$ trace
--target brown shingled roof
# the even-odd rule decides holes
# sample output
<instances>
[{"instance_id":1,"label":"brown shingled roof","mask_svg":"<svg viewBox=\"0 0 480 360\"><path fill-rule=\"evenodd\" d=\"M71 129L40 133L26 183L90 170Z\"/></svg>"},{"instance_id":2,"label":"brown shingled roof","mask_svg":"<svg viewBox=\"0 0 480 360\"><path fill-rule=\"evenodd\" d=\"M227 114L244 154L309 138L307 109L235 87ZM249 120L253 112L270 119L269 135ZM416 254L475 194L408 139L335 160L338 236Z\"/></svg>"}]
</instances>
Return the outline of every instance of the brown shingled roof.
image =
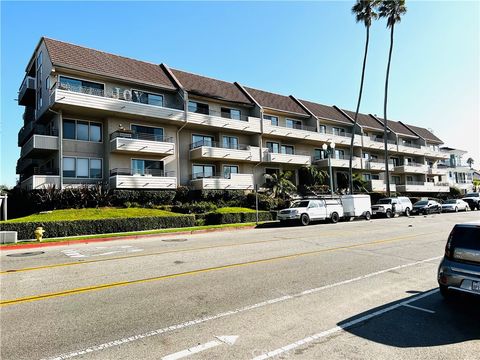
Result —
<instances>
[{"instance_id":1,"label":"brown shingled roof","mask_svg":"<svg viewBox=\"0 0 480 360\"><path fill-rule=\"evenodd\" d=\"M45 44L52 62L54 66L61 66L104 75L166 88L175 89L176 87L165 73L160 66L155 64L132 59L64 42L47 38L44 38Z\"/></svg>"},{"instance_id":2,"label":"brown shingled roof","mask_svg":"<svg viewBox=\"0 0 480 360\"><path fill-rule=\"evenodd\" d=\"M302 104L310 110L313 114L319 118L324 119L340 122L345 124L352 125L352 121L351 121L334 107L320 104L312 102L305 100L299 100Z\"/></svg>"},{"instance_id":3,"label":"brown shingled roof","mask_svg":"<svg viewBox=\"0 0 480 360\"><path fill-rule=\"evenodd\" d=\"M174 69L170 69L177 78L180 83L189 93L198 95L232 102L248 104L253 104L247 97L235 84L228 82L215 79L194 74Z\"/></svg>"},{"instance_id":4,"label":"brown shingled roof","mask_svg":"<svg viewBox=\"0 0 480 360\"><path fill-rule=\"evenodd\" d=\"M375 118L370 115L359 113L357 119L358 124L361 126L383 131L383 125ZM342 109L346 114L350 116L352 120L353 120L355 116L355 112L347 110Z\"/></svg>"},{"instance_id":5,"label":"brown shingled roof","mask_svg":"<svg viewBox=\"0 0 480 360\"><path fill-rule=\"evenodd\" d=\"M437 137L430 131L424 128L411 125L407 124L404 125L409 128L414 132L418 134L421 137L431 142L435 142L443 145L443 141Z\"/></svg>"},{"instance_id":6,"label":"brown shingled roof","mask_svg":"<svg viewBox=\"0 0 480 360\"><path fill-rule=\"evenodd\" d=\"M263 107L274 109L286 112L295 113L310 116L299 104L290 97L247 87L245 87L246 91Z\"/></svg>"},{"instance_id":7,"label":"brown shingled roof","mask_svg":"<svg viewBox=\"0 0 480 360\"><path fill-rule=\"evenodd\" d=\"M387 120L387 126L395 133L401 135L405 135L414 137L418 138L418 135L411 131L410 129L405 126L400 122L395 121ZM384 119L382 118L377 117L377 119L382 123L380 124L384 124Z\"/></svg>"}]
</instances>

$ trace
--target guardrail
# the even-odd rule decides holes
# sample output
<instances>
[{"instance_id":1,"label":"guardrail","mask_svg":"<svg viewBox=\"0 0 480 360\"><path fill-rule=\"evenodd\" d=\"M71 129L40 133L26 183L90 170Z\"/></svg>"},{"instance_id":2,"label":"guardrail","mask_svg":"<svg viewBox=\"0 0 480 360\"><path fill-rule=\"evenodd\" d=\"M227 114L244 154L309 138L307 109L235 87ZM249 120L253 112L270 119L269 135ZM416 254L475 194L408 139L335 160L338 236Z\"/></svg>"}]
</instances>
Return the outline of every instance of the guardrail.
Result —
<instances>
[{"instance_id":1,"label":"guardrail","mask_svg":"<svg viewBox=\"0 0 480 360\"><path fill-rule=\"evenodd\" d=\"M190 150L204 146L207 147L221 148L225 149L244 150L248 150L250 147L250 145L238 144L229 144L227 145L220 142L201 140L190 144Z\"/></svg>"},{"instance_id":2,"label":"guardrail","mask_svg":"<svg viewBox=\"0 0 480 360\"><path fill-rule=\"evenodd\" d=\"M173 143L175 138L171 137L161 136L153 134L148 133L136 132L129 133L118 130L110 134L110 140L112 140L116 138L121 138L134 139L152 141Z\"/></svg>"},{"instance_id":3,"label":"guardrail","mask_svg":"<svg viewBox=\"0 0 480 360\"><path fill-rule=\"evenodd\" d=\"M172 171L166 171L159 169L146 169L140 170L142 169L122 168L114 168L110 170L110 176L120 175L127 176L144 176L167 177L174 177L176 172Z\"/></svg>"}]
</instances>

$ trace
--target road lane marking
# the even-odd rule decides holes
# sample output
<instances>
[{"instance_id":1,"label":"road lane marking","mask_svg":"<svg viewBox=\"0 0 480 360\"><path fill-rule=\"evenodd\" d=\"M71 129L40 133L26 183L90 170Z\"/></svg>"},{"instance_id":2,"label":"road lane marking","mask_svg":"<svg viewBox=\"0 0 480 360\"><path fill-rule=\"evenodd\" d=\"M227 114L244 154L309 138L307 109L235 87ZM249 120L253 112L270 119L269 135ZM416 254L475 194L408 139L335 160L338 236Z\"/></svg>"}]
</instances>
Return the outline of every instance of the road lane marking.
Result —
<instances>
[{"instance_id":1,"label":"road lane marking","mask_svg":"<svg viewBox=\"0 0 480 360\"><path fill-rule=\"evenodd\" d=\"M418 310L433 314L435 314L435 311L427 309L420 307L415 306L408 304L404 304L403 306Z\"/></svg>"},{"instance_id":2,"label":"road lane marking","mask_svg":"<svg viewBox=\"0 0 480 360\"><path fill-rule=\"evenodd\" d=\"M202 352L211 348L217 347L217 346L225 344L230 345L234 345L239 336L216 336L216 340L215 340L193 347L162 357L161 360L176 360L190 356L194 354Z\"/></svg>"},{"instance_id":3,"label":"road lane marking","mask_svg":"<svg viewBox=\"0 0 480 360\"><path fill-rule=\"evenodd\" d=\"M246 245L252 245L266 243L285 241L287 239L281 238L282 239L266 240L234 244L218 245L188 248L172 250L168 250L157 252L134 255L113 257L104 259L98 259L79 262L62 263L42 266L17 269L12 269L0 272L0 275L9 275L22 272L33 271L63 267L82 265L86 264L110 261L119 260L142 257L153 256L167 254L206 250L221 248L225 248L236 247ZM335 234L340 237L351 235L351 231L343 232L325 232L321 234L323 237L328 235ZM64 250L68 252L73 250Z\"/></svg>"},{"instance_id":4,"label":"road lane marking","mask_svg":"<svg viewBox=\"0 0 480 360\"><path fill-rule=\"evenodd\" d=\"M43 360L63 360L68 359L88 353L100 351L117 346L151 337L160 335L177 330L179 330L210 321L261 308L271 305L313 294L329 289L366 279L390 272L438 260L443 257L440 256L417 261L385 269L350 279L307 290L297 293L267 300L254 304L221 313L192 320L162 328L150 331L145 333L123 338L72 352L55 356Z\"/></svg>"},{"instance_id":5,"label":"road lane marking","mask_svg":"<svg viewBox=\"0 0 480 360\"><path fill-rule=\"evenodd\" d=\"M320 339L331 336L333 334L340 332L356 325L394 310L402 306L406 306L410 303L432 295L438 292L438 289L434 289L422 294L374 312L356 319L321 332L307 337L272 351L265 353L254 358L251 360L264 360L284 354L304 345Z\"/></svg>"},{"instance_id":6,"label":"road lane marking","mask_svg":"<svg viewBox=\"0 0 480 360\"><path fill-rule=\"evenodd\" d=\"M43 300L53 298L73 295L81 293L90 292L131 285L151 282L182 277L223 270L248 266L290 259L336 251L381 244L402 240L413 238L425 235L426 234L419 234L399 237L368 242L323 249L262 259L213 267L188 271L184 272L154 277L95 285L80 288L70 289L58 292L48 293L7 300L0 301L0 307L23 303Z\"/></svg>"}]
</instances>

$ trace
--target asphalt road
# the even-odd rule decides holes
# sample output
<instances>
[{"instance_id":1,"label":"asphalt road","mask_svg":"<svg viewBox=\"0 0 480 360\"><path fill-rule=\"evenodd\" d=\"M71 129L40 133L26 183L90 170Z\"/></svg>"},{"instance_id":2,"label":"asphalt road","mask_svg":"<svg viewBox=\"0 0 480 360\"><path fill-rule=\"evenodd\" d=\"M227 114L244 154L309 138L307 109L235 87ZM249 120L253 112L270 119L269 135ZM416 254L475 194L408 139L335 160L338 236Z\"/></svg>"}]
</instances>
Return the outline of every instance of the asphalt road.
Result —
<instances>
[{"instance_id":1,"label":"asphalt road","mask_svg":"<svg viewBox=\"0 0 480 360\"><path fill-rule=\"evenodd\" d=\"M449 231L455 223L480 219L479 211L475 212L311 225L307 227L295 226L189 235L21 250L1 251L1 298L0 315L1 359L235 359L478 359L480 355L480 304L477 300L462 298L452 303L444 302L437 290L436 273Z\"/></svg>"}]
</instances>

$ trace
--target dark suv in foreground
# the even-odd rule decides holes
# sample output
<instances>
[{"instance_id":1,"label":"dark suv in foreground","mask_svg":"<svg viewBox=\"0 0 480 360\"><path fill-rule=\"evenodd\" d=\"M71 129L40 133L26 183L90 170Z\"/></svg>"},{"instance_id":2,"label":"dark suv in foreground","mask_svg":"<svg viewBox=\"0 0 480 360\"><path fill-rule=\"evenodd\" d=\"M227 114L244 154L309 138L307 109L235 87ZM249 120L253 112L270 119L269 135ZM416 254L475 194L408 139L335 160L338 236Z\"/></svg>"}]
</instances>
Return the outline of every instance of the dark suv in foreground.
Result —
<instances>
[{"instance_id":1,"label":"dark suv in foreground","mask_svg":"<svg viewBox=\"0 0 480 360\"><path fill-rule=\"evenodd\" d=\"M445 249L445 255L438 269L438 281L441 294L446 298L450 297L457 292L461 292L480 296L480 220L473 222L465 223L455 225L450 234Z\"/></svg>"}]
</instances>

